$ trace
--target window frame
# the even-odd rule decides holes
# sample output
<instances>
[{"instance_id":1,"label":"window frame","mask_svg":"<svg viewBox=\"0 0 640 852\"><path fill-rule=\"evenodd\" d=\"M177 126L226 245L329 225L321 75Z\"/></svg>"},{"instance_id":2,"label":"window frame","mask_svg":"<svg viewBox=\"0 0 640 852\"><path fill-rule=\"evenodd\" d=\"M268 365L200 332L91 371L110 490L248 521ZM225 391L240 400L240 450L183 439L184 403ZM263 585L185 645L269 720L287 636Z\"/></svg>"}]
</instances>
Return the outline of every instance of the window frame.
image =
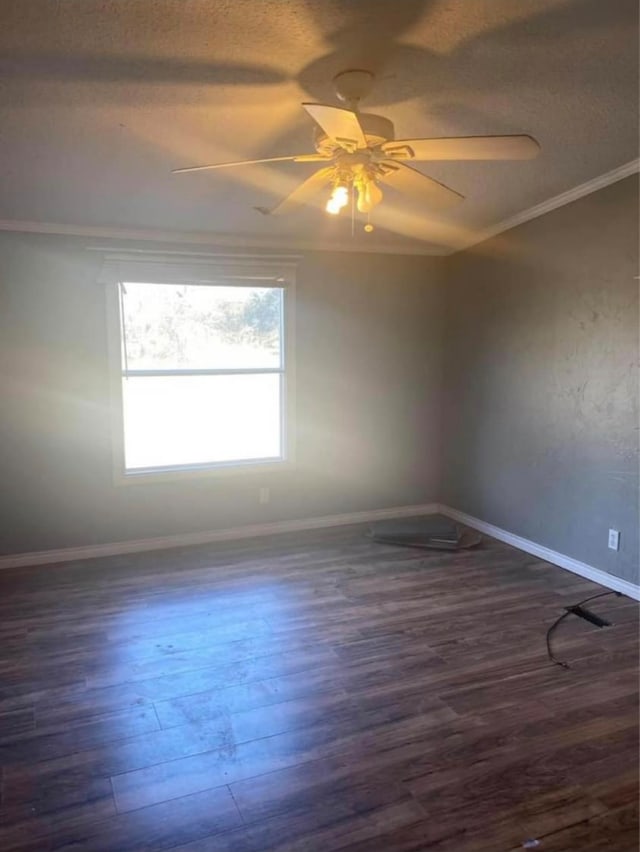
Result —
<instances>
[{"instance_id":1,"label":"window frame","mask_svg":"<svg viewBox=\"0 0 640 852\"><path fill-rule=\"evenodd\" d=\"M183 481L213 477L283 472L295 468L295 307L296 265L293 259L266 257L200 256L183 258L167 256L140 257L117 253L105 257L98 280L105 285L110 396L110 422L114 485L125 485ZM120 287L125 282L164 284L184 284L206 286L273 287L283 290L281 368L265 370L250 369L203 371L218 374L257 374L261 372L278 373L280 377L281 401L280 405L281 457L277 459L215 462L127 470L125 460L125 436L122 380L125 369L122 354L122 329ZM198 374L198 370L177 370L177 374Z\"/></svg>"}]
</instances>

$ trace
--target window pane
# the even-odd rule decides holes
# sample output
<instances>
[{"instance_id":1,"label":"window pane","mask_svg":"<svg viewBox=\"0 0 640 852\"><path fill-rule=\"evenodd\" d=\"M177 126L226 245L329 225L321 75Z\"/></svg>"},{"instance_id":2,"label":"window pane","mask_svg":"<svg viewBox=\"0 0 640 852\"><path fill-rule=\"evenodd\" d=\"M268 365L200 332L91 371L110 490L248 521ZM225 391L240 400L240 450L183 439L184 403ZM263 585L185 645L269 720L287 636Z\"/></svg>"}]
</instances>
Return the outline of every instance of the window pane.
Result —
<instances>
[{"instance_id":1,"label":"window pane","mask_svg":"<svg viewBox=\"0 0 640 852\"><path fill-rule=\"evenodd\" d=\"M281 455L280 374L254 375L154 377L135 377L123 379L123 395L126 469L157 467L258 459L279 459Z\"/></svg>"},{"instance_id":2,"label":"window pane","mask_svg":"<svg viewBox=\"0 0 640 852\"><path fill-rule=\"evenodd\" d=\"M281 363L282 334L281 325L283 288L272 288L142 283L124 283L123 308L128 369L204 369L277 368Z\"/></svg>"}]
</instances>

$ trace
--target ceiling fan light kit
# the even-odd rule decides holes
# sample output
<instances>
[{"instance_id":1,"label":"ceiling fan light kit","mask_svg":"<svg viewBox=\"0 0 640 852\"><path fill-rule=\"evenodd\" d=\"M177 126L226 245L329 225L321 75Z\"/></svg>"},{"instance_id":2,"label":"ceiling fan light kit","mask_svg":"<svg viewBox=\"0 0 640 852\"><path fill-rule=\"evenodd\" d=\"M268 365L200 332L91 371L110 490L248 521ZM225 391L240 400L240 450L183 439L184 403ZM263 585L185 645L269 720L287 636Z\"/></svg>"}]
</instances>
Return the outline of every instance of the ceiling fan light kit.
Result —
<instances>
[{"instance_id":1,"label":"ceiling fan light kit","mask_svg":"<svg viewBox=\"0 0 640 852\"><path fill-rule=\"evenodd\" d=\"M430 207L445 207L463 201L462 195L408 165L409 161L488 160L522 160L536 158L541 148L529 135L450 137L396 140L394 124L384 116L359 111L360 101L370 93L375 76L365 69L343 71L334 78L333 83L337 98L348 106L343 107L303 102L303 107L316 124L313 138L315 153L189 167L173 170L180 173L285 161L323 163L320 168L271 209L255 208L267 215L282 215L313 201L320 192L329 188L330 193L324 210L331 215L337 215L351 204L352 217L356 211L368 215L384 199L380 184L391 186L402 194ZM368 219L364 229L368 233L374 229Z\"/></svg>"}]
</instances>

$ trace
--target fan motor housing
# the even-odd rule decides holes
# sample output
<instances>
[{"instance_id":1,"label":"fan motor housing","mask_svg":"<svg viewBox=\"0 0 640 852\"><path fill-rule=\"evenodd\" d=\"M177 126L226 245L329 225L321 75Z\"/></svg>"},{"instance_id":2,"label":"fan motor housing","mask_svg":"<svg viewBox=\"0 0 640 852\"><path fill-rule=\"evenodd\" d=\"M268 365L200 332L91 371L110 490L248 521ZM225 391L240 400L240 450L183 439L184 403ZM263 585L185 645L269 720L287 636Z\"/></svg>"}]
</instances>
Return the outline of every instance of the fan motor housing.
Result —
<instances>
[{"instance_id":1,"label":"fan motor housing","mask_svg":"<svg viewBox=\"0 0 640 852\"><path fill-rule=\"evenodd\" d=\"M383 116L370 113L358 113L358 119L364 133L368 147L376 147L387 141L395 140L394 125L390 120ZM316 148L320 153L331 152L337 147L336 143L332 140L318 127L314 136L314 143Z\"/></svg>"}]
</instances>

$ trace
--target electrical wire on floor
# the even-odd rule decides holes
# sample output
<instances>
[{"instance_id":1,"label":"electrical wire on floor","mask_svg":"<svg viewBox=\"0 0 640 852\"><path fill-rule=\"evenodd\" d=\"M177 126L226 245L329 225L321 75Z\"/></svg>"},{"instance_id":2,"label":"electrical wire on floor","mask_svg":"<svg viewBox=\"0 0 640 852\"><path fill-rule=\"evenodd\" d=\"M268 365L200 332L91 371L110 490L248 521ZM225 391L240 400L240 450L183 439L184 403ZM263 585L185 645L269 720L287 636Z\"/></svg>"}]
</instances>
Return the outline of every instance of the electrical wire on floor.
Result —
<instances>
[{"instance_id":1,"label":"electrical wire on floor","mask_svg":"<svg viewBox=\"0 0 640 852\"><path fill-rule=\"evenodd\" d=\"M546 635L546 642L548 657L551 662L566 669L570 668L569 664L556 658L552 651L551 644L551 638L553 634L562 621L569 615L575 612L576 609L580 608L586 603L592 600L611 595L621 596L622 592L612 591L607 591L590 596L582 600L577 604L565 608L565 612L563 612L549 628Z\"/></svg>"}]
</instances>

